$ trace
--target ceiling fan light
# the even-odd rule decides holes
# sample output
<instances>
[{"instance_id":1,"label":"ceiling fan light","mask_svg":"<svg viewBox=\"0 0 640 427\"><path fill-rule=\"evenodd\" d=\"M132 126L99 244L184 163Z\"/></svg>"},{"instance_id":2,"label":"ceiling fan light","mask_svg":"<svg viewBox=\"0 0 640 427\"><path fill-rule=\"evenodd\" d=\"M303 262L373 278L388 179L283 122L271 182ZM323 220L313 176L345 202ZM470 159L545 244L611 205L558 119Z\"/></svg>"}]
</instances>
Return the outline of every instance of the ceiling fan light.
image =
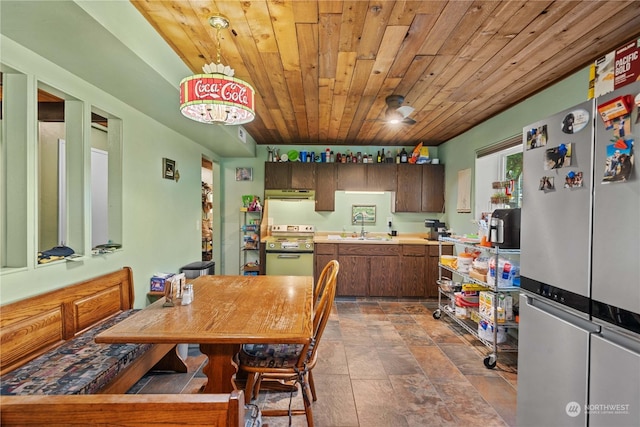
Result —
<instances>
[{"instance_id":1,"label":"ceiling fan light","mask_svg":"<svg viewBox=\"0 0 640 427\"><path fill-rule=\"evenodd\" d=\"M392 109L387 109L385 113L385 117L387 122L393 124L400 123L404 118L404 117L401 113L396 110Z\"/></svg>"}]
</instances>

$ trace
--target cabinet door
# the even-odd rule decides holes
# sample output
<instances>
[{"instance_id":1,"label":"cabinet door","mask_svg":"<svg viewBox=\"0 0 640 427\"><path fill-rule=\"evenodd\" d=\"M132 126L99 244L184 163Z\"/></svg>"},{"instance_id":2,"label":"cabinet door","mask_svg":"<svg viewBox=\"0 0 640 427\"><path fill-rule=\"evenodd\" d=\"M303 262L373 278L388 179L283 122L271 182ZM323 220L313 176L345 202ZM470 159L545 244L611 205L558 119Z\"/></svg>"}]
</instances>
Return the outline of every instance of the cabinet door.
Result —
<instances>
[{"instance_id":1,"label":"cabinet door","mask_svg":"<svg viewBox=\"0 0 640 427\"><path fill-rule=\"evenodd\" d=\"M396 297L400 296L401 285L398 281L400 265L398 256L376 256L370 258L369 294L369 296L384 297Z\"/></svg>"},{"instance_id":2,"label":"cabinet door","mask_svg":"<svg viewBox=\"0 0 640 427\"><path fill-rule=\"evenodd\" d=\"M337 188L336 177L336 163L316 163L315 166L316 170L315 203L315 211L335 211L335 192Z\"/></svg>"},{"instance_id":3,"label":"cabinet door","mask_svg":"<svg viewBox=\"0 0 640 427\"><path fill-rule=\"evenodd\" d=\"M298 162L294 162L290 164L291 172L291 183L289 188L293 189L312 190L316 188L315 181L315 168L313 164L304 163Z\"/></svg>"},{"instance_id":4,"label":"cabinet door","mask_svg":"<svg viewBox=\"0 0 640 427\"><path fill-rule=\"evenodd\" d=\"M389 164L382 163L378 164L366 164L367 176L367 189L370 191L396 191L396 164Z\"/></svg>"},{"instance_id":5,"label":"cabinet door","mask_svg":"<svg viewBox=\"0 0 640 427\"><path fill-rule=\"evenodd\" d=\"M395 201L395 212L421 212L422 174L422 165L402 164L397 166L397 187Z\"/></svg>"},{"instance_id":6,"label":"cabinet door","mask_svg":"<svg viewBox=\"0 0 640 427\"><path fill-rule=\"evenodd\" d=\"M339 255L338 259L340 266L340 270L338 274L336 296L367 296L368 292L369 266L369 258L364 256L359 256Z\"/></svg>"},{"instance_id":7,"label":"cabinet door","mask_svg":"<svg viewBox=\"0 0 640 427\"><path fill-rule=\"evenodd\" d=\"M338 165L337 169L338 181L337 185L339 190L347 190L364 191L368 189L366 184L367 178L366 164L345 164L347 163Z\"/></svg>"},{"instance_id":8,"label":"cabinet door","mask_svg":"<svg viewBox=\"0 0 640 427\"><path fill-rule=\"evenodd\" d=\"M444 165L440 164L436 165L423 165L422 168L422 212L444 212L444 184L445 176Z\"/></svg>"},{"instance_id":9,"label":"cabinet door","mask_svg":"<svg viewBox=\"0 0 640 427\"><path fill-rule=\"evenodd\" d=\"M290 163L270 162L265 162L265 177L264 181L265 189L290 189L290 176L291 174Z\"/></svg>"},{"instance_id":10,"label":"cabinet door","mask_svg":"<svg viewBox=\"0 0 640 427\"><path fill-rule=\"evenodd\" d=\"M314 283L318 283L319 276L325 266L332 260L337 260L337 249L336 244L315 244L314 247Z\"/></svg>"},{"instance_id":11,"label":"cabinet door","mask_svg":"<svg viewBox=\"0 0 640 427\"><path fill-rule=\"evenodd\" d=\"M403 245L401 263L401 284L402 282L401 296L406 297L426 297L426 265L425 261L426 257L426 253L425 246L421 245Z\"/></svg>"}]
</instances>

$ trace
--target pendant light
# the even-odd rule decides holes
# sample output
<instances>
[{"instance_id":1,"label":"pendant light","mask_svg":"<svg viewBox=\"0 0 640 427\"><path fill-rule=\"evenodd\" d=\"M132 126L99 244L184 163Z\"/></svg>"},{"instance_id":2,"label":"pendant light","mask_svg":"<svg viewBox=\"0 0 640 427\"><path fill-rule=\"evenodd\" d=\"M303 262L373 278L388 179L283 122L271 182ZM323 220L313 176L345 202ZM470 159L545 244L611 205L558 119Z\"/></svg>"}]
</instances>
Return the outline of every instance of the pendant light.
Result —
<instances>
[{"instance_id":1,"label":"pendant light","mask_svg":"<svg viewBox=\"0 0 640 427\"><path fill-rule=\"evenodd\" d=\"M217 53L217 61L203 66L203 74L192 75L183 79L180 84L180 109L183 115L195 121L210 124L238 125L250 122L255 118L254 103L254 90L252 86L243 80L233 77L234 73L233 69L221 63L221 51L220 30L229 28L229 20L222 15L215 15L209 18L209 23L216 31Z\"/></svg>"}]
</instances>

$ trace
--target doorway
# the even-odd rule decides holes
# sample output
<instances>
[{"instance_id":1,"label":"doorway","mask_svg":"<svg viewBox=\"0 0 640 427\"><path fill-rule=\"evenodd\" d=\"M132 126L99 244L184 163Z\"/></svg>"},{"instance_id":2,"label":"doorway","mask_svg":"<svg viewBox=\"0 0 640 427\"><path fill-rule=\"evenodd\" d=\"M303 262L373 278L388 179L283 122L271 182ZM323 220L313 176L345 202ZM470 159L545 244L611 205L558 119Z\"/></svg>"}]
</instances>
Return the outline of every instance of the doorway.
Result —
<instances>
[{"instance_id":1,"label":"doorway","mask_svg":"<svg viewBox=\"0 0 640 427\"><path fill-rule=\"evenodd\" d=\"M202 233L202 238L201 242L202 248L202 261L211 261L213 258L213 165L211 161L203 157L202 160L201 174L202 198L202 223L201 227Z\"/></svg>"}]
</instances>

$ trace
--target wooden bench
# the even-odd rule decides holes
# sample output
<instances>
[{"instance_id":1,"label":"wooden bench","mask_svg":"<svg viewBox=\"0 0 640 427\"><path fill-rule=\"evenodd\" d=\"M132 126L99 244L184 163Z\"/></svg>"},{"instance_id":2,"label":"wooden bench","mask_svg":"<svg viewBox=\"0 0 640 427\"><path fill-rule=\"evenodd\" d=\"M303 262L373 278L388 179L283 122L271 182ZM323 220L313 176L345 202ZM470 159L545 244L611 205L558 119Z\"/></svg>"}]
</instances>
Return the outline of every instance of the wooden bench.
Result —
<instances>
[{"instance_id":1,"label":"wooden bench","mask_svg":"<svg viewBox=\"0 0 640 427\"><path fill-rule=\"evenodd\" d=\"M96 278L4 305L0 309L0 380L3 394L61 394L124 393L152 368L182 372L187 372L186 366L177 354L175 345L168 344L130 345L136 351L118 361L118 365L106 373L92 373L91 355L59 355L60 351L77 351L82 353L82 345L93 346L110 346L94 343L91 334L126 315L132 310L134 297L132 271L128 266L120 270ZM20 370L22 376L29 376L28 369L37 364L46 367L48 357L57 360L64 356L78 364L70 370L85 377L98 376L89 386L77 391L73 391L73 377L66 376L67 389L61 392L56 389L56 384L46 384L46 389L41 388L45 379L39 378L38 390L34 391L35 385L28 385L23 388L7 385L7 381L2 381L13 371ZM74 345L79 348L67 348Z\"/></svg>"},{"instance_id":2,"label":"wooden bench","mask_svg":"<svg viewBox=\"0 0 640 427\"><path fill-rule=\"evenodd\" d=\"M5 426L67 426L76 425L80 426L97 425L139 426L146 425L161 426L165 425L182 426L221 426L239 427L244 426L244 397L242 391L235 391L228 394L153 394L143 395L135 394L105 395L12 396L2 396L0 410L0 425Z\"/></svg>"}]
</instances>

